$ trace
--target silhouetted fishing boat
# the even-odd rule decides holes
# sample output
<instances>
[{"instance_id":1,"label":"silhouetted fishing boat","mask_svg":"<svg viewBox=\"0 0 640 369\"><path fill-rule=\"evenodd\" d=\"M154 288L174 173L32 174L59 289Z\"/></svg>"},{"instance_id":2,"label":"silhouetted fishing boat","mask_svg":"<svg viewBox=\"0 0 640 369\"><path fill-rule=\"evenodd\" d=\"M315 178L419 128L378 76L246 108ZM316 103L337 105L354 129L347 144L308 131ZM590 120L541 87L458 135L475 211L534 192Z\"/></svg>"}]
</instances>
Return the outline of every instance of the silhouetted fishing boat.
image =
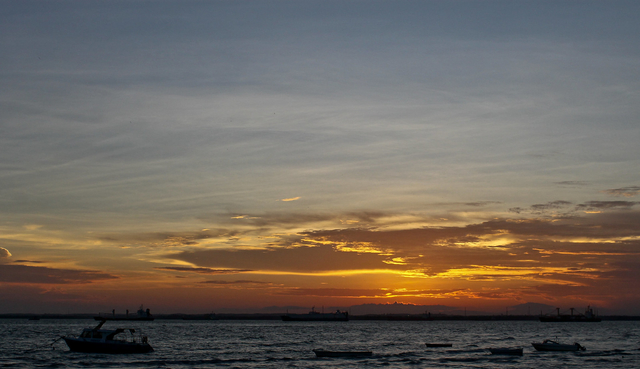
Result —
<instances>
[{"instance_id":1,"label":"silhouetted fishing boat","mask_svg":"<svg viewBox=\"0 0 640 369\"><path fill-rule=\"evenodd\" d=\"M307 314L287 314L280 317L284 321L349 321L348 312L342 312L338 310L332 313L324 313L316 312L314 306L311 311Z\"/></svg>"},{"instance_id":2,"label":"silhouetted fishing boat","mask_svg":"<svg viewBox=\"0 0 640 369\"><path fill-rule=\"evenodd\" d=\"M314 349L313 351L317 357L365 357L372 356L372 351L331 351L320 349Z\"/></svg>"},{"instance_id":3,"label":"silhouetted fishing boat","mask_svg":"<svg viewBox=\"0 0 640 369\"><path fill-rule=\"evenodd\" d=\"M532 343L534 348L539 351L583 351L587 349L578 343L570 344L562 344L555 341L549 340L545 340L541 343Z\"/></svg>"},{"instance_id":4,"label":"silhouetted fishing boat","mask_svg":"<svg viewBox=\"0 0 640 369\"><path fill-rule=\"evenodd\" d=\"M135 329L127 328L118 328L113 330L101 329L106 320L102 320L95 328L85 328L79 336L62 336L71 351L90 353L112 353L116 354L131 353L144 353L154 351L148 342L147 336L141 334L135 335Z\"/></svg>"}]
</instances>

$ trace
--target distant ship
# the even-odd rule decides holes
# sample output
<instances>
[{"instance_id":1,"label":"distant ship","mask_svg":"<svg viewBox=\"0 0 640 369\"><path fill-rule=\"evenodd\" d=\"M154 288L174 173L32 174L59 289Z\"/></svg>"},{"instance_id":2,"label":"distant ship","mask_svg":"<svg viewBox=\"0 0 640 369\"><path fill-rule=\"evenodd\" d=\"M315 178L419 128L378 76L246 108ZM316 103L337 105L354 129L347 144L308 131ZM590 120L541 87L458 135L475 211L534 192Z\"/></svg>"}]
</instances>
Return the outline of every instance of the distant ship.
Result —
<instances>
[{"instance_id":1,"label":"distant ship","mask_svg":"<svg viewBox=\"0 0 640 369\"><path fill-rule=\"evenodd\" d=\"M598 317L593 311L589 305L584 314L574 314L574 308L570 308L570 314L561 314L559 308L557 308L557 315L545 315L540 317L540 322L601 322L601 318Z\"/></svg>"},{"instance_id":2,"label":"distant ship","mask_svg":"<svg viewBox=\"0 0 640 369\"><path fill-rule=\"evenodd\" d=\"M135 315L127 313L124 316L123 314L115 315L115 308L111 314L107 313L99 313L98 315L93 318L98 321L106 320L115 321L133 320L140 321L152 321L155 319L151 313L149 307L145 310L142 304Z\"/></svg>"},{"instance_id":3,"label":"distant ship","mask_svg":"<svg viewBox=\"0 0 640 369\"><path fill-rule=\"evenodd\" d=\"M332 313L324 313L316 312L314 306L311 311L307 314L288 314L281 316L283 321L349 321L348 312L342 312L338 310Z\"/></svg>"}]
</instances>

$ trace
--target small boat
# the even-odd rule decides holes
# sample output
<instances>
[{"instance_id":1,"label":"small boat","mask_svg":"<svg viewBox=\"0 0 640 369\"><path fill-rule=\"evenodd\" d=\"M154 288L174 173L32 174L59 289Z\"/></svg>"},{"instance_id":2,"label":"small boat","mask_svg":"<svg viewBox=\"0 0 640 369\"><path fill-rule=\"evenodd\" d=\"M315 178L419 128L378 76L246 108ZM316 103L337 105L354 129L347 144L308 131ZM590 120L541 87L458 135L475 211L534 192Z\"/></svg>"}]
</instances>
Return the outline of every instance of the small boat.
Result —
<instances>
[{"instance_id":1,"label":"small boat","mask_svg":"<svg viewBox=\"0 0 640 369\"><path fill-rule=\"evenodd\" d=\"M148 342L147 336L143 335L134 335L136 329L126 328L118 328L113 330L101 329L106 320L102 320L95 328L85 328L79 336L62 336L71 351L90 353L112 353L116 354L127 353L144 353L154 351Z\"/></svg>"},{"instance_id":2,"label":"small boat","mask_svg":"<svg viewBox=\"0 0 640 369\"><path fill-rule=\"evenodd\" d=\"M550 340L546 339L541 343L532 343L534 348L539 351L583 351L587 349L578 343L570 344L562 344L555 341Z\"/></svg>"},{"instance_id":3,"label":"small boat","mask_svg":"<svg viewBox=\"0 0 640 369\"><path fill-rule=\"evenodd\" d=\"M489 348L489 350L492 354L497 355L517 355L522 356L523 354L523 348Z\"/></svg>"},{"instance_id":4,"label":"small boat","mask_svg":"<svg viewBox=\"0 0 640 369\"><path fill-rule=\"evenodd\" d=\"M433 348L450 347L452 347L452 344L450 343L426 343L426 347Z\"/></svg>"},{"instance_id":5,"label":"small boat","mask_svg":"<svg viewBox=\"0 0 640 369\"><path fill-rule=\"evenodd\" d=\"M287 314L280 317L284 321L349 321L348 312L342 312L339 310L333 313L324 313L316 312L314 306L308 314Z\"/></svg>"},{"instance_id":6,"label":"small boat","mask_svg":"<svg viewBox=\"0 0 640 369\"><path fill-rule=\"evenodd\" d=\"M372 356L372 351L331 351L320 349L314 349L313 351L317 357L368 357Z\"/></svg>"}]
</instances>

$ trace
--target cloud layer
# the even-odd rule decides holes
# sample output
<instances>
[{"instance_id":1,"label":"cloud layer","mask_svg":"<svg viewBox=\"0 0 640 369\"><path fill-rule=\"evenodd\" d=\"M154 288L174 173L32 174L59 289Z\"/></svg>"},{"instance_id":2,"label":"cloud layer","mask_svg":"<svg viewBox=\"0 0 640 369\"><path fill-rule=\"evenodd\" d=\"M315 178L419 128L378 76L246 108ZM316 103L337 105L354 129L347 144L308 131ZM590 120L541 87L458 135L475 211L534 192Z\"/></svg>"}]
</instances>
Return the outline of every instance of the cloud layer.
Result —
<instances>
[{"instance_id":1,"label":"cloud layer","mask_svg":"<svg viewBox=\"0 0 640 369\"><path fill-rule=\"evenodd\" d=\"M0 19L0 276L5 285L30 287L23 304L33 306L40 291L53 291L50 296L97 302L96 293L134 309L143 297L161 306L167 294L194 310L253 306L320 304L324 298L336 304L375 303L398 297L402 302L434 305L442 302L496 305L528 301L579 304L597 303L627 311L640 306L637 295L622 288L636 276L640 148L640 93L640 31L638 2L476 1L310 1L186 2L34 2L6 0Z\"/></svg>"}]
</instances>

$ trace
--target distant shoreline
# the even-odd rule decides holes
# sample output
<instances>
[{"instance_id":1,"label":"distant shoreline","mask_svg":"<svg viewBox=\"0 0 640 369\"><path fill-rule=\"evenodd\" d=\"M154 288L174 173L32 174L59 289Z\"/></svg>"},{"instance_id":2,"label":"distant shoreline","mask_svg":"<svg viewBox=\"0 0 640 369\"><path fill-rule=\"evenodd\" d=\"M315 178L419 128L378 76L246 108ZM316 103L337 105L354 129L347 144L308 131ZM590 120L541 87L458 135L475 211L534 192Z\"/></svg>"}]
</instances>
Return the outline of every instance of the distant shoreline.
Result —
<instances>
[{"instance_id":1,"label":"distant shoreline","mask_svg":"<svg viewBox=\"0 0 640 369\"><path fill-rule=\"evenodd\" d=\"M369 315L349 315L349 320L376 320L399 321L536 321L541 317L538 315L472 315L466 316L456 315L434 314L427 318L422 315L396 314L371 314ZM95 314L0 314L0 319L24 319L26 320L35 318L40 319L85 319L94 320ZM255 314L215 314L215 318L205 320L281 320L281 316L285 313L273 314L265 314L257 313ZM196 318L201 317L206 314L154 314L155 320L198 320ZM636 321L640 320L640 316L631 316L613 315L611 316L599 316L604 321Z\"/></svg>"}]
</instances>

